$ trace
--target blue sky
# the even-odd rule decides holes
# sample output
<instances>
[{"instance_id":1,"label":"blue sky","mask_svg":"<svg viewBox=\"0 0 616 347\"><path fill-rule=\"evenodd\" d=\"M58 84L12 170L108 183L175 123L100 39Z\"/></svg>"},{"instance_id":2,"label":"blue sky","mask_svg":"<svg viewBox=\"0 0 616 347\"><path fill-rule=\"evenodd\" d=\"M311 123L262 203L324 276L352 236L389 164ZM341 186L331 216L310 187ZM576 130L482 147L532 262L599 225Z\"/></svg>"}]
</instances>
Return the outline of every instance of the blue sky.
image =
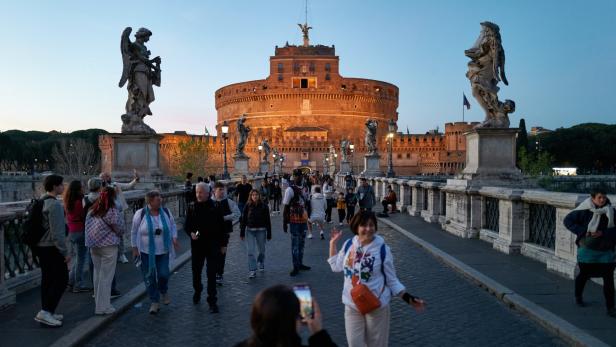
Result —
<instances>
[{"instance_id":1,"label":"blue sky","mask_svg":"<svg viewBox=\"0 0 616 347\"><path fill-rule=\"evenodd\" d=\"M151 105L154 115L146 120L158 132L183 130L201 134L206 124L212 132L216 117L214 90L227 84L263 78L268 75L268 60L276 45L301 44L301 35L296 24L304 20L303 0L257 1L23 1L3 1L0 5L0 77L0 129L51 130L69 131L97 127L118 133L127 92L117 86L121 71L119 40L124 26L147 27L154 33L148 45L153 54L162 56L162 87L155 90L157 100ZM483 112L472 97L465 73L468 60L462 52L473 44L479 32L481 21L489 20L499 24L506 55L506 71L510 86L501 86L500 99L514 99L517 107L511 118L513 126L524 116L528 126L540 125L549 128L565 127L584 122L616 123L616 73L616 0L473 1L313 0L309 2L308 22L312 27L311 42L328 45L335 44L342 76L371 78L396 84L400 88L399 129L421 133L450 121L461 120L462 92L466 93L472 105L466 116L466 120L483 120Z\"/></svg>"}]
</instances>

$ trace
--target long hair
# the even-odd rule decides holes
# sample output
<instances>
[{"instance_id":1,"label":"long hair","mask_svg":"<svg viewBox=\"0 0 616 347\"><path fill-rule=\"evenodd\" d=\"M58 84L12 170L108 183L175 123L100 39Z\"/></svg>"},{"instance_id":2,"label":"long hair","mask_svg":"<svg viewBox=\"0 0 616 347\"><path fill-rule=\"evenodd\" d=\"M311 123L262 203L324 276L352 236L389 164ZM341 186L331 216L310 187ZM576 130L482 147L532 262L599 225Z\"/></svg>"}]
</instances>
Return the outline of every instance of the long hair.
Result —
<instances>
[{"instance_id":1,"label":"long hair","mask_svg":"<svg viewBox=\"0 0 616 347\"><path fill-rule=\"evenodd\" d=\"M64 192L63 199L64 207L67 212L72 212L76 201L83 199L82 188L82 182L78 180L74 180L70 182L67 190Z\"/></svg>"},{"instance_id":2,"label":"long hair","mask_svg":"<svg viewBox=\"0 0 616 347\"><path fill-rule=\"evenodd\" d=\"M248 341L248 346L253 347L292 347L301 345L301 339L297 333L296 326L300 311L300 304L298 299L292 290L288 287L284 285L276 285L260 292L256 297L253 303L251 315L251 327L254 333Z\"/></svg>"},{"instance_id":3,"label":"long hair","mask_svg":"<svg viewBox=\"0 0 616 347\"><path fill-rule=\"evenodd\" d=\"M115 206L115 196L116 194L114 188L110 187L104 187L98 198L94 203L91 209L92 211L92 215L98 217L105 216L109 209Z\"/></svg>"},{"instance_id":4,"label":"long hair","mask_svg":"<svg viewBox=\"0 0 616 347\"><path fill-rule=\"evenodd\" d=\"M261 194L258 190L254 189L252 189L249 194L247 204L253 206L259 205L262 201L261 198ZM257 197L258 197L256 202L253 202L252 196L253 192L257 193Z\"/></svg>"}]
</instances>

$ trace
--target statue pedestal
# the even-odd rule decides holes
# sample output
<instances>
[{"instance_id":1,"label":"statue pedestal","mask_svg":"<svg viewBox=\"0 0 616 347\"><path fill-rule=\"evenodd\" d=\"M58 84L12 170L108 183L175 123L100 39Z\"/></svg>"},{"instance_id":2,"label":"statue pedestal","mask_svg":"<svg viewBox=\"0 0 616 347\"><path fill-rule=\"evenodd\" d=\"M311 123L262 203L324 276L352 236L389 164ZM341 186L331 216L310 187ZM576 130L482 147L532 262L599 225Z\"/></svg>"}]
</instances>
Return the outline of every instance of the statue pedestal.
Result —
<instances>
[{"instance_id":1,"label":"statue pedestal","mask_svg":"<svg viewBox=\"0 0 616 347\"><path fill-rule=\"evenodd\" d=\"M261 161L263 162L260 162L260 167L259 171L263 174L269 172L269 163L265 161Z\"/></svg>"},{"instance_id":2,"label":"statue pedestal","mask_svg":"<svg viewBox=\"0 0 616 347\"><path fill-rule=\"evenodd\" d=\"M361 173L361 175L368 176L378 177L379 176L383 176L383 172L380 169L380 154L374 154L370 155L368 154L364 156L364 169Z\"/></svg>"},{"instance_id":3,"label":"statue pedestal","mask_svg":"<svg viewBox=\"0 0 616 347\"><path fill-rule=\"evenodd\" d=\"M249 175L249 157L245 156L239 157L241 156L234 156L234 169L233 176Z\"/></svg>"},{"instance_id":4,"label":"statue pedestal","mask_svg":"<svg viewBox=\"0 0 616 347\"><path fill-rule=\"evenodd\" d=\"M339 173L344 174L350 173L352 171L351 167L351 163L348 161L342 161L341 160Z\"/></svg>"},{"instance_id":5,"label":"statue pedestal","mask_svg":"<svg viewBox=\"0 0 616 347\"><path fill-rule=\"evenodd\" d=\"M478 180L485 182L490 181L500 182L505 181L516 181L524 179L522 173L516 166L516 140L517 128L477 128L465 134L466 136L466 164L464 170L458 175L457 179Z\"/></svg>"},{"instance_id":6,"label":"statue pedestal","mask_svg":"<svg viewBox=\"0 0 616 347\"><path fill-rule=\"evenodd\" d=\"M111 173L116 180L131 179L133 176L133 170L137 170L138 174L147 179L160 180L163 176L159 163L159 141L163 136L155 134L108 134L99 136L99 147L101 151L101 165L102 171Z\"/></svg>"}]
</instances>

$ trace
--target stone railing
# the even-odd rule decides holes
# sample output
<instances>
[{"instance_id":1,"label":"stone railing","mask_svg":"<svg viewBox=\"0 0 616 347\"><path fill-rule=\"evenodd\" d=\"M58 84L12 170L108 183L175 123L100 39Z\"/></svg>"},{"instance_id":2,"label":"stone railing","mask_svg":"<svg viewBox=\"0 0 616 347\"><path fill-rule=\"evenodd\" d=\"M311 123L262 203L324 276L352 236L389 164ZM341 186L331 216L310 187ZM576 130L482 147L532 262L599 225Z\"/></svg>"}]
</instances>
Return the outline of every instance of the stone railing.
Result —
<instances>
[{"instance_id":1,"label":"stone railing","mask_svg":"<svg viewBox=\"0 0 616 347\"><path fill-rule=\"evenodd\" d=\"M569 278L574 278L577 251L574 235L563 225L564 217L589 195L551 192L535 189L527 189L507 187L470 187L456 184L456 179L445 182L379 177L367 177L368 181L374 187L378 202L384 197L387 187L391 185L398 198L397 207L402 211L431 223L439 223L444 230L462 238L478 238L492 244L494 249L507 254L521 254L546 264L547 269ZM337 176L337 185L344 187L343 177ZM608 196L612 201L616 201L616 196Z\"/></svg>"}]
</instances>

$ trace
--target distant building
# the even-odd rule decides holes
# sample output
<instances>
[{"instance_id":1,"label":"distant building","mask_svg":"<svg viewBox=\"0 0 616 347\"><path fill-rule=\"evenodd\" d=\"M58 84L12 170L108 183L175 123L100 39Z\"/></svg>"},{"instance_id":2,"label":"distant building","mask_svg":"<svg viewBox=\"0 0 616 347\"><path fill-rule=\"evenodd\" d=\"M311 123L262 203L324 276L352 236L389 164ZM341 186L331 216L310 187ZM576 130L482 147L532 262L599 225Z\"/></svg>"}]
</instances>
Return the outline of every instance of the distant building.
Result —
<instances>
[{"instance_id":1,"label":"distant building","mask_svg":"<svg viewBox=\"0 0 616 347\"><path fill-rule=\"evenodd\" d=\"M536 127L531 127L530 134L531 136L535 136L540 134L552 132L553 130L546 129L540 126L534 126Z\"/></svg>"}]
</instances>

